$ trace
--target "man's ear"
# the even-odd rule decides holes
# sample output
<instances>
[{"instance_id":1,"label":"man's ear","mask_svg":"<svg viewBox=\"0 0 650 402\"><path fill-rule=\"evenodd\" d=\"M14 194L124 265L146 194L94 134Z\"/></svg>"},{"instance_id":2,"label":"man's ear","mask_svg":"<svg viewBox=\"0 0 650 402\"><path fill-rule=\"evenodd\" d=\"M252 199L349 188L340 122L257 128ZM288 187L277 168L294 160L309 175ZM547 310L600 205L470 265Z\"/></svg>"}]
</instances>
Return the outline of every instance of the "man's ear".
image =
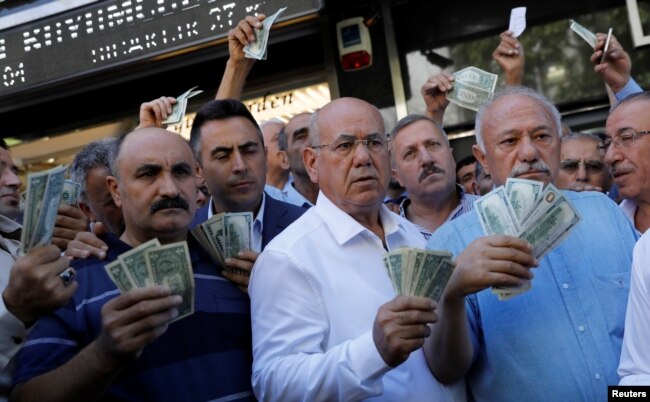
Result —
<instances>
[{"instance_id":1,"label":"man's ear","mask_svg":"<svg viewBox=\"0 0 650 402\"><path fill-rule=\"evenodd\" d=\"M392 177L397 180L401 187L404 187L404 185L400 179L399 175L398 174L396 169L394 168L391 169Z\"/></svg>"},{"instance_id":2,"label":"man's ear","mask_svg":"<svg viewBox=\"0 0 650 402\"><path fill-rule=\"evenodd\" d=\"M288 155L286 151L277 151L280 161L280 167L284 170L290 170L290 167L288 159Z\"/></svg>"},{"instance_id":3,"label":"man's ear","mask_svg":"<svg viewBox=\"0 0 650 402\"><path fill-rule=\"evenodd\" d=\"M81 201L79 201L79 207L86 217L92 222L96 222L96 217L92 210L91 209L85 202Z\"/></svg>"},{"instance_id":4,"label":"man's ear","mask_svg":"<svg viewBox=\"0 0 650 402\"><path fill-rule=\"evenodd\" d=\"M107 186L110 193L117 207L122 207L121 198L119 191L119 184L117 178L113 176L107 176L106 179Z\"/></svg>"},{"instance_id":5,"label":"man's ear","mask_svg":"<svg viewBox=\"0 0 650 402\"><path fill-rule=\"evenodd\" d=\"M478 144L473 144L472 149L473 154L479 163L481 164L484 171L489 171L489 170L487 166L486 154L481 150Z\"/></svg>"},{"instance_id":6,"label":"man's ear","mask_svg":"<svg viewBox=\"0 0 650 402\"><path fill-rule=\"evenodd\" d=\"M317 166L318 152L317 150L309 147L306 147L303 151L303 162L309 175L312 182L318 184L319 182L318 170Z\"/></svg>"}]
</instances>

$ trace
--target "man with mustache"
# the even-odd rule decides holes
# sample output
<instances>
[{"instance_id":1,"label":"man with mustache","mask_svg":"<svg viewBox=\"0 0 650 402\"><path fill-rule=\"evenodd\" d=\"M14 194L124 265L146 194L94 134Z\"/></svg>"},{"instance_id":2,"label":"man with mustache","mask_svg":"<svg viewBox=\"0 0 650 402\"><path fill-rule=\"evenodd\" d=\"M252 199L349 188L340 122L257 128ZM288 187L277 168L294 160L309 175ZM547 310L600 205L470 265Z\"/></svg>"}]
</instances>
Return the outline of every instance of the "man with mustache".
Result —
<instances>
[{"instance_id":1,"label":"man with mustache","mask_svg":"<svg viewBox=\"0 0 650 402\"><path fill-rule=\"evenodd\" d=\"M400 203L400 214L416 225L427 241L433 232L444 223L460 216L473 208L473 202L480 197L465 193L463 186L456 184L455 164L451 148L443 128L428 117L417 115L410 115L400 120L391 133L393 166L392 174L406 190L410 196Z\"/></svg>"},{"instance_id":2,"label":"man with mustache","mask_svg":"<svg viewBox=\"0 0 650 402\"><path fill-rule=\"evenodd\" d=\"M550 401L607 400L607 385L618 383L617 369L621 348L625 310L628 295L631 254L637 235L618 207L601 192L566 192L562 194L571 201L582 218L565 239L538 261L531 256L532 245L511 246L523 240L507 236L484 236L477 213L473 211L441 227L426 245L432 249L447 249L456 255L456 266L439 302L440 319L435 323L425 348L430 368L439 380L446 383L465 378L476 401ZM475 132L478 144L472 149L478 161L488 168L496 185L503 185L509 176L552 183L557 179L560 162L560 114L552 103L531 89L514 87L497 93L477 114ZM532 277L531 290L506 301L499 301L489 288L495 286L516 286ZM505 239L510 247L496 246L497 242ZM536 266L534 277L529 269Z\"/></svg>"},{"instance_id":3,"label":"man with mustache","mask_svg":"<svg viewBox=\"0 0 650 402\"><path fill-rule=\"evenodd\" d=\"M253 265L259 254L269 241L301 215L306 209L277 200L265 193L266 163L267 152L259 126L244 104L237 100L227 99L208 102L196 114L190 136L190 144L201 169L201 174L212 196L207 205L198 210L192 226L196 226L216 214L223 212L253 212L254 217L252 239L252 250L241 252L239 258L228 258L225 262L227 269L223 271L224 276L238 283L242 291L247 291L248 279Z\"/></svg>"},{"instance_id":4,"label":"man with mustache","mask_svg":"<svg viewBox=\"0 0 650 402\"><path fill-rule=\"evenodd\" d=\"M405 219L389 211L383 204L390 176L390 156L382 118L377 108L360 99L342 98L331 102L312 115L304 161L311 180L319 184L320 190L316 204L269 244L257 261L250 283L254 362L252 382L256 397L263 401L347 401L371 398L378 401L440 401L465 400L463 383L448 387L440 385L427 369L421 347L429 332L427 325L436 321L435 302L427 297L396 296L381 260L387 251L407 246L423 247L424 240L418 230Z\"/></svg>"},{"instance_id":5,"label":"man with mustache","mask_svg":"<svg viewBox=\"0 0 650 402\"><path fill-rule=\"evenodd\" d=\"M13 161L7 145L4 140L0 138L0 291L3 295L0 299L0 399L8 397L14 369L13 357L23 345L28 329L41 315L46 314L66 304L77 288L77 284L74 280L74 270L69 267L69 261L60 255L60 250L54 245L38 247L21 256L19 251L22 227L15 221L19 214L19 192L21 181L17 174L18 170Z\"/></svg>"},{"instance_id":6,"label":"man with mustache","mask_svg":"<svg viewBox=\"0 0 650 402\"><path fill-rule=\"evenodd\" d=\"M110 246L105 262L94 257L76 262L79 288L68 305L39 320L30 333L29 338L19 357L12 397L17 401L128 400L148 401L251 400L250 377L250 322L248 298L216 272L208 256L187 232L196 208L196 162L186 141L177 134L158 128L141 128L119 139L115 144L111 159L112 176L107 179L110 191L116 204L123 212L125 229L120 238L110 234L101 237ZM125 252L153 238L164 244L187 241L194 275L196 300L194 314L171 324L183 299L164 285L135 288L121 294L104 270L104 265Z\"/></svg>"},{"instance_id":7,"label":"man with mustache","mask_svg":"<svg viewBox=\"0 0 650 402\"><path fill-rule=\"evenodd\" d=\"M290 203L308 208L315 204L319 190L318 184L311 181L303 160L303 154L307 144L309 135L309 127L310 119L312 114L308 112L302 112L292 117L283 129L285 133L287 141L287 156L293 180L287 188L287 193L285 201Z\"/></svg>"}]
</instances>

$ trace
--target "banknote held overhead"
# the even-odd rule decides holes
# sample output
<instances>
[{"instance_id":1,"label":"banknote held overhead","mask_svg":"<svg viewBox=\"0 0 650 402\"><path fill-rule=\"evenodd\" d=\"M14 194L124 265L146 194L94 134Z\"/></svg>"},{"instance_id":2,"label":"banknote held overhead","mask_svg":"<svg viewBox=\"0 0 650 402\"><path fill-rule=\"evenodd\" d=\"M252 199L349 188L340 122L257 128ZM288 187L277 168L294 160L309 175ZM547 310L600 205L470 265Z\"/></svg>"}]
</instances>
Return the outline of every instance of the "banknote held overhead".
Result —
<instances>
[{"instance_id":1,"label":"banknote held overhead","mask_svg":"<svg viewBox=\"0 0 650 402\"><path fill-rule=\"evenodd\" d=\"M356 17L337 22L337 40L341 64L343 71L355 71L366 68L372 65L372 44L368 28L364 23L364 17Z\"/></svg>"}]
</instances>

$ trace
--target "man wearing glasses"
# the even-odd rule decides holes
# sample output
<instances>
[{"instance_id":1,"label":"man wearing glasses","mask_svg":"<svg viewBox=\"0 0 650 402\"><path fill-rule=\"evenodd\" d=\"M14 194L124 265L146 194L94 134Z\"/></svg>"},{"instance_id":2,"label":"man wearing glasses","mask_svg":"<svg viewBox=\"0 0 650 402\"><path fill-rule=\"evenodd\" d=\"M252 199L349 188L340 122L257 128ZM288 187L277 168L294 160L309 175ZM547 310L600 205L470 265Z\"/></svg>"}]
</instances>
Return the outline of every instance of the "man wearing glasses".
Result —
<instances>
[{"instance_id":1,"label":"man wearing glasses","mask_svg":"<svg viewBox=\"0 0 650 402\"><path fill-rule=\"evenodd\" d=\"M621 207L626 215L638 230L643 234L650 226L650 157L650 138L646 138L650 131L650 115L648 111L650 104L650 92L646 91L632 95L618 103L610 113L606 123L606 132L602 137L599 146L601 150L605 152L605 162L609 165L614 182L618 187L623 200Z\"/></svg>"},{"instance_id":2,"label":"man wearing glasses","mask_svg":"<svg viewBox=\"0 0 650 402\"><path fill-rule=\"evenodd\" d=\"M576 132L567 134L562 137L560 170L556 184L559 188L577 191L594 191L607 192L611 184L611 176L604 162L604 153L599 151L598 146L600 142L600 138L593 134Z\"/></svg>"},{"instance_id":3,"label":"man wearing glasses","mask_svg":"<svg viewBox=\"0 0 650 402\"><path fill-rule=\"evenodd\" d=\"M383 204L391 173L389 151L382 118L377 108L359 99L341 98L330 103L312 115L307 148L303 152L304 161L311 180L319 184L320 190L316 204L273 240L269 244L257 260L250 284L254 363L252 381L256 397L262 401L360 400L373 397L381 401L440 401L465 400L463 383L447 387L440 385L428 369L421 346L431 330L426 325L436 321L435 302L426 297L396 296L381 260L387 251L407 246L423 248L425 241L417 228L405 219L389 211Z\"/></svg>"}]
</instances>

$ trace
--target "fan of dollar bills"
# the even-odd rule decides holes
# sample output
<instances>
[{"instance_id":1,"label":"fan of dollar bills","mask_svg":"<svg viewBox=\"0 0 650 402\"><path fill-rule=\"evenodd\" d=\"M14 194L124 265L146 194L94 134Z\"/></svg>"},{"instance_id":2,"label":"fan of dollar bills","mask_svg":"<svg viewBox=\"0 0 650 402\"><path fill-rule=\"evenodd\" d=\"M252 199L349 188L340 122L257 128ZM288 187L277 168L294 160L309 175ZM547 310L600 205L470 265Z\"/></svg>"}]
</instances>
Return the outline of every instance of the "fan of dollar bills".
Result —
<instances>
[{"instance_id":1,"label":"fan of dollar bills","mask_svg":"<svg viewBox=\"0 0 650 402\"><path fill-rule=\"evenodd\" d=\"M534 246L533 255L539 259L563 240L580 221L580 216L571 203L560 190L550 183L545 188L542 182L512 178L507 180L506 185L498 187L475 202L475 206L483 229L486 235L497 234L504 234L521 237ZM491 290L498 295L500 300L505 300L529 290L531 285L529 280L526 284L518 287L500 287Z\"/></svg>"},{"instance_id":2,"label":"fan of dollar bills","mask_svg":"<svg viewBox=\"0 0 650 402\"><path fill-rule=\"evenodd\" d=\"M153 239L129 251L120 255L118 259L105 266L106 272L122 293L134 288L138 288L156 285L163 285L168 286L173 294L182 295L183 303L178 307L179 314L172 322L190 315L194 312L195 287L192 266L186 241L161 246L158 239Z\"/></svg>"},{"instance_id":3,"label":"fan of dollar bills","mask_svg":"<svg viewBox=\"0 0 650 402\"><path fill-rule=\"evenodd\" d=\"M252 235L253 215L250 211L241 213L221 213L213 216L208 220L200 225L196 226L191 232L204 249L208 252L214 261L223 265L226 258L237 257L239 251L252 250Z\"/></svg>"},{"instance_id":4,"label":"fan of dollar bills","mask_svg":"<svg viewBox=\"0 0 650 402\"><path fill-rule=\"evenodd\" d=\"M58 210L61 202L71 205L77 204L80 184L64 179L66 169L64 165L47 170L27 175L27 190L21 196L21 209L23 213L23 229L21 235L21 252L24 254L36 247L51 244Z\"/></svg>"},{"instance_id":5,"label":"fan of dollar bills","mask_svg":"<svg viewBox=\"0 0 650 402\"><path fill-rule=\"evenodd\" d=\"M383 261L396 293L400 295L419 296L429 297L438 301L448 281L455 266L451 260L452 254L445 251L426 250L413 248L400 248L385 254Z\"/></svg>"}]
</instances>

